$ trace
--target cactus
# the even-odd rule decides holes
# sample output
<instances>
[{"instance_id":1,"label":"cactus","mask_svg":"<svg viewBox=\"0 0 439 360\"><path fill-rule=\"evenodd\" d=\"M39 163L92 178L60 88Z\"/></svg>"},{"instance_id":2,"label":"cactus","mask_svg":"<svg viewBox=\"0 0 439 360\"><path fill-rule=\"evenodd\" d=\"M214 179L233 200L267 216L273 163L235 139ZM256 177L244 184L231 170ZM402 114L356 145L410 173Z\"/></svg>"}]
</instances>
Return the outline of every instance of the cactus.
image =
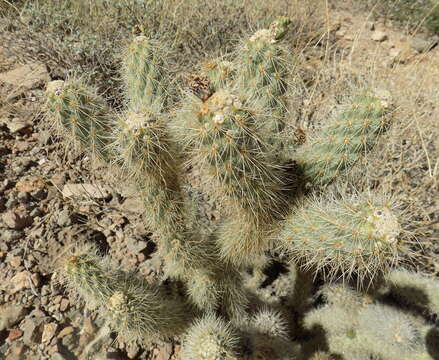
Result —
<instances>
[{"instance_id":1,"label":"cactus","mask_svg":"<svg viewBox=\"0 0 439 360\"><path fill-rule=\"evenodd\" d=\"M61 80L57 80L48 84L46 91L47 99L46 111L49 118L57 132L65 138L74 141L81 149L85 149L95 157L102 160L111 160L111 153L107 152L107 147L110 140L110 134L113 123L111 113L108 106L102 98L97 95L93 90L83 85L81 81L77 81L73 80L67 83Z\"/></svg>"},{"instance_id":2,"label":"cactus","mask_svg":"<svg viewBox=\"0 0 439 360\"><path fill-rule=\"evenodd\" d=\"M387 293L397 299L401 303L410 306L414 306L419 308L423 311L427 311L428 313L438 315L439 313L439 283L434 279L418 273L411 272L401 269L396 269L386 275L386 279L388 286Z\"/></svg>"},{"instance_id":3,"label":"cactus","mask_svg":"<svg viewBox=\"0 0 439 360\"><path fill-rule=\"evenodd\" d=\"M276 43L285 36L291 21L287 18L280 18L267 29L260 30L242 44L236 53L237 61L237 86L240 95L248 101L258 102L260 120L262 124L260 132L263 137L270 145L274 146L275 151L283 151L285 139L283 133L286 127L285 116L287 112L285 97L287 90L287 77L293 67L288 62L285 55L287 51Z\"/></svg>"},{"instance_id":4,"label":"cactus","mask_svg":"<svg viewBox=\"0 0 439 360\"><path fill-rule=\"evenodd\" d=\"M294 69L289 64L281 43L290 21L282 17L268 29L260 30L242 44L232 56L205 64L200 74L192 76L191 94L186 93L176 106L169 99L165 46L144 36L135 38L123 55L126 109L116 111L80 80L54 81L47 86L47 114L58 133L80 145L81 150L103 160L118 177L133 181L145 206L145 220L164 264L164 276L158 283L150 284L138 274L124 271L98 255L94 247L81 248L65 261L60 271L67 288L103 317L122 341L147 344L151 340L176 336L186 332L183 341L183 359L322 359L427 360L437 358L437 325L434 321L439 309L439 285L435 280L400 269L395 270L400 253L409 253L403 215L398 213L390 200L378 194L349 194L328 185L350 169L378 140L379 136L390 124L391 103L387 92L354 91L347 104L339 106L319 137L297 149L285 128L289 119L286 99L291 89L288 79ZM204 219L197 207L199 192L219 204L220 219ZM335 282L343 277L343 285Z\"/></svg>"},{"instance_id":5,"label":"cactus","mask_svg":"<svg viewBox=\"0 0 439 360\"><path fill-rule=\"evenodd\" d=\"M207 313L203 318L196 320L186 334L185 344L183 348L183 360L233 360L238 359L238 350L239 338L231 325L225 322L211 313Z\"/></svg>"},{"instance_id":6,"label":"cactus","mask_svg":"<svg viewBox=\"0 0 439 360\"><path fill-rule=\"evenodd\" d=\"M267 308L259 311L253 315L249 322L250 342L250 347L252 355L252 358L261 360L278 359L294 359L294 348L289 338L287 322L283 318L282 314L278 311L271 310Z\"/></svg>"},{"instance_id":7,"label":"cactus","mask_svg":"<svg viewBox=\"0 0 439 360\"><path fill-rule=\"evenodd\" d=\"M166 56L163 47L159 43L144 36L138 36L129 44L124 55L123 64L123 74L126 90L126 95L129 101L131 108L135 110L147 109L149 110L154 109L157 113L166 103L166 93L164 64Z\"/></svg>"},{"instance_id":8,"label":"cactus","mask_svg":"<svg viewBox=\"0 0 439 360\"><path fill-rule=\"evenodd\" d=\"M79 249L67 259L61 268L64 282L73 293L81 296L85 301L88 308L95 309L104 314L111 328L125 341L136 341L146 343L152 339L169 337L180 333L187 327L189 320L188 312L184 302L168 293L162 286L149 284L136 274L124 272L113 265L108 259L99 257L96 250L89 247Z\"/></svg>"},{"instance_id":9,"label":"cactus","mask_svg":"<svg viewBox=\"0 0 439 360\"><path fill-rule=\"evenodd\" d=\"M358 94L353 97L350 105L343 105L336 116L325 127L322 134L313 141L306 144L299 151L298 162L305 177L312 183L318 185L326 185L351 168L365 152L371 149L377 141L379 136L389 123L391 104L390 94L385 91L366 91L362 94Z\"/></svg>"},{"instance_id":10,"label":"cactus","mask_svg":"<svg viewBox=\"0 0 439 360\"><path fill-rule=\"evenodd\" d=\"M350 199L315 199L307 202L290 215L286 220L281 235L282 246L296 260L302 262L305 268L320 269L328 269L327 275L330 279L337 276L350 277L355 274L361 279L368 276L373 276L380 272L384 272L392 266L398 255L398 250L403 245L398 242L398 237L402 231L397 217L391 210L391 205L382 199L364 198L356 196Z\"/></svg>"}]
</instances>

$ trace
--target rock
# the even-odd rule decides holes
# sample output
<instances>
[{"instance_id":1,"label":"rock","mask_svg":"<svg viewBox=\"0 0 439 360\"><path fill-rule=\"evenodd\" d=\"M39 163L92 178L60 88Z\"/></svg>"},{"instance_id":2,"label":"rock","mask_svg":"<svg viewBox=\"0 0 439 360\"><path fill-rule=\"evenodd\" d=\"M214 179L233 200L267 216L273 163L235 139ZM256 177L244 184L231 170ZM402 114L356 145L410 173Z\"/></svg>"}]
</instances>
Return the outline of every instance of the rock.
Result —
<instances>
[{"instance_id":1,"label":"rock","mask_svg":"<svg viewBox=\"0 0 439 360\"><path fill-rule=\"evenodd\" d=\"M389 52L389 56L391 56L393 58L398 58L400 57L402 52L401 49L394 47L396 48L391 48Z\"/></svg>"},{"instance_id":2,"label":"rock","mask_svg":"<svg viewBox=\"0 0 439 360\"><path fill-rule=\"evenodd\" d=\"M26 348L26 346L22 344L15 344L10 347L10 351L9 353L13 359L18 359L19 356L24 355Z\"/></svg>"},{"instance_id":3,"label":"rock","mask_svg":"<svg viewBox=\"0 0 439 360\"><path fill-rule=\"evenodd\" d=\"M171 357L173 348L171 343L165 343L164 346L159 348L158 351L157 355L156 360L169 360Z\"/></svg>"},{"instance_id":4,"label":"rock","mask_svg":"<svg viewBox=\"0 0 439 360\"><path fill-rule=\"evenodd\" d=\"M375 23L372 21L368 21L366 24L366 29L371 31L375 30Z\"/></svg>"},{"instance_id":5,"label":"rock","mask_svg":"<svg viewBox=\"0 0 439 360\"><path fill-rule=\"evenodd\" d=\"M88 316L84 318L83 324L83 328L86 333L90 335L94 335L96 332L96 328L93 323L90 317L89 318Z\"/></svg>"},{"instance_id":6,"label":"rock","mask_svg":"<svg viewBox=\"0 0 439 360\"><path fill-rule=\"evenodd\" d=\"M72 326L68 326L60 331L57 337L60 339L73 333L74 333L74 328Z\"/></svg>"},{"instance_id":7,"label":"rock","mask_svg":"<svg viewBox=\"0 0 439 360\"><path fill-rule=\"evenodd\" d=\"M31 274L31 279L33 284L35 287L39 287L41 283L41 277L39 273L38 272Z\"/></svg>"},{"instance_id":8,"label":"rock","mask_svg":"<svg viewBox=\"0 0 439 360\"><path fill-rule=\"evenodd\" d=\"M63 298L60 303L60 309L58 309L62 312L66 311L68 308L70 304L68 299L64 298Z\"/></svg>"},{"instance_id":9,"label":"rock","mask_svg":"<svg viewBox=\"0 0 439 360\"><path fill-rule=\"evenodd\" d=\"M30 176L28 177L22 178L16 183L15 187L19 192L23 192L26 193L31 192L35 190L39 190L43 189L46 185L46 184L43 178L38 176Z\"/></svg>"},{"instance_id":10,"label":"rock","mask_svg":"<svg viewBox=\"0 0 439 360\"><path fill-rule=\"evenodd\" d=\"M72 223L69 209L66 208L64 209L58 213L57 222L57 224L61 227L65 227L71 225Z\"/></svg>"},{"instance_id":11,"label":"rock","mask_svg":"<svg viewBox=\"0 0 439 360\"><path fill-rule=\"evenodd\" d=\"M131 212L137 214L142 214L146 211L145 210L144 204L141 199L137 197L138 198L132 197L134 198L127 198L121 206L122 210Z\"/></svg>"},{"instance_id":12,"label":"rock","mask_svg":"<svg viewBox=\"0 0 439 360\"><path fill-rule=\"evenodd\" d=\"M0 306L0 332L5 330L9 328L17 323L23 318L26 313L26 308L21 305L5 304Z\"/></svg>"},{"instance_id":13,"label":"rock","mask_svg":"<svg viewBox=\"0 0 439 360\"><path fill-rule=\"evenodd\" d=\"M41 341L41 334L42 336L41 328L41 324L43 320L42 318L33 318L27 317L20 326L24 333L23 337L23 341L26 345L30 346L34 343L40 343Z\"/></svg>"},{"instance_id":14,"label":"rock","mask_svg":"<svg viewBox=\"0 0 439 360\"><path fill-rule=\"evenodd\" d=\"M20 133L24 134L24 133L28 132L28 128L32 125L26 121L22 119L17 118L13 118L11 119L3 120L3 124L8 128L9 132L14 133Z\"/></svg>"},{"instance_id":15,"label":"rock","mask_svg":"<svg viewBox=\"0 0 439 360\"><path fill-rule=\"evenodd\" d=\"M17 212L12 211L8 211L3 214L2 219L6 226L11 229L20 230L32 224L33 220L31 217L27 216L21 216L16 213Z\"/></svg>"},{"instance_id":16,"label":"rock","mask_svg":"<svg viewBox=\"0 0 439 360\"><path fill-rule=\"evenodd\" d=\"M372 33L371 38L373 41L382 42L388 39L388 37L386 33L382 31L377 30Z\"/></svg>"},{"instance_id":17,"label":"rock","mask_svg":"<svg viewBox=\"0 0 439 360\"><path fill-rule=\"evenodd\" d=\"M336 36L340 38L343 38L346 34L347 31L346 28L342 28L338 30L335 33Z\"/></svg>"},{"instance_id":18,"label":"rock","mask_svg":"<svg viewBox=\"0 0 439 360\"><path fill-rule=\"evenodd\" d=\"M69 183L64 185L62 192L64 197L83 198L104 199L109 197L110 193L108 187L84 183L86 184L77 184Z\"/></svg>"},{"instance_id":19,"label":"rock","mask_svg":"<svg viewBox=\"0 0 439 360\"><path fill-rule=\"evenodd\" d=\"M143 241L144 240L139 240L133 237L131 237L127 239L127 247L130 251L131 252L136 254L147 248L148 245L147 242Z\"/></svg>"},{"instance_id":20,"label":"rock","mask_svg":"<svg viewBox=\"0 0 439 360\"><path fill-rule=\"evenodd\" d=\"M8 97L12 98L17 96L21 94L25 91L36 87L50 81L50 77L45 65L41 63L30 63L32 64L21 65L9 71L0 74L0 82L7 86Z\"/></svg>"},{"instance_id":21,"label":"rock","mask_svg":"<svg viewBox=\"0 0 439 360\"><path fill-rule=\"evenodd\" d=\"M11 329L9 332L7 340L10 344L11 343L22 336L23 335L23 331L18 328L13 328L15 329Z\"/></svg>"},{"instance_id":22,"label":"rock","mask_svg":"<svg viewBox=\"0 0 439 360\"><path fill-rule=\"evenodd\" d=\"M68 359L61 354L62 353L57 352L55 354L54 352L51 356L51 359L54 360L64 360Z\"/></svg>"},{"instance_id":23,"label":"rock","mask_svg":"<svg viewBox=\"0 0 439 360\"><path fill-rule=\"evenodd\" d=\"M9 263L12 267L16 268L20 267L22 260L21 256L10 256L12 257L8 257Z\"/></svg>"},{"instance_id":24,"label":"rock","mask_svg":"<svg viewBox=\"0 0 439 360\"><path fill-rule=\"evenodd\" d=\"M419 53L427 52L437 45L439 42L439 36L436 35L431 37L427 39L421 36L416 36L412 38L410 44L411 48L418 52Z\"/></svg>"},{"instance_id":25,"label":"rock","mask_svg":"<svg viewBox=\"0 0 439 360\"><path fill-rule=\"evenodd\" d=\"M23 272L19 272L14 276L10 279L10 291L13 295L17 292L30 287L28 275L28 271L21 271Z\"/></svg>"},{"instance_id":26,"label":"rock","mask_svg":"<svg viewBox=\"0 0 439 360\"><path fill-rule=\"evenodd\" d=\"M43 344L49 344L52 339L55 335L57 328L57 324L53 322L52 323L48 323L44 325L43 330L42 336L41 340Z\"/></svg>"}]
</instances>

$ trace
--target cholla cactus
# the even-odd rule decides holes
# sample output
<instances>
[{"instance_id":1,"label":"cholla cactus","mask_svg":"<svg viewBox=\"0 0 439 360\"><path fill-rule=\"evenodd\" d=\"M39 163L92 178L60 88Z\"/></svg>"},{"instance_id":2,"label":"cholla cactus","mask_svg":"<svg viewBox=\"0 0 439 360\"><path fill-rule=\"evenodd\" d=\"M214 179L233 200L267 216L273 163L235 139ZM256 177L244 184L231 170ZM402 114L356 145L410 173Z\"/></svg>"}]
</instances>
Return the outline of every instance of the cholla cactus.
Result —
<instances>
[{"instance_id":1,"label":"cholla cactus","mask_svg":"<svg viewBox=\"0 0 439 360\"><path fill-rule=\"evenodd\" d=\"M238 349L239 339L233 327L211 313L207 313L203 318L196 320L186 334L185 344L183 348L183 360L238 360Z\"/></svg>"},{"instance_id":2,"label":"cholla cactus","mask_svg":"<svg viewBox=\"0 0 439 360\"><path fill-rule=\"evenodd\" d=\"M187 306L184 300L177 298L161 286L148 284L145 280L134 274L124 272L116 267L106 258L99 257L95 248L85 247L79 249L65 261L60 270L65 284L73 294L78 294L84 299L87 307L95 309L104 314L111 328L115 330L119 337L125 341L136 341L146 343L152 339L169 337L180 333L187 327L190 320Z\"/></svg>"},{"instance_id":3,"label":"cholla cactus","mask_svg":"<svg viewBox=\"0 0 439 360\"><path fill-rule=\"evenodd\" d=\"M200 75L193 75L192 93L175 106L167 97L168 82L164 46L143 36L135 38L123 55L123 74L127 102L125 111L114 112L94 91L79 80L55 81L47 85L47 112L59 134L73 140L84 151L107 163L117 174L134 182L145 205L145 219L164 263L166 283L150 284L137 274L127 273L98 256L92 248L83 249L67 259L62 268L64 282L71 291L84 299L88 307L98 311L124 341L146 342L155 337L166 338L186 332L183 345L184 358L196 360L259 359L366 359L385 360L434 359L438 352L434 339L438 331L434 319L439 310L439 286L436 281L404 270L392 270L407 245L404 220L390 201L379 195L335 194L328 185L350 169L364 153L372 149L381 134L390 124L393 99L384 91L360 89L349 95L347 104L339 105L319 136L296 149L287 130L290 77L294 70L280 41L286 36L289 20L282 17L269 28L261 30L243 42L232 56L205 64ZM221 219L202 228L193 188L201 183L198 192L205 192L221 205ZM357 290L342 284L331 284L342 277L348 285L357 280ZM202 180L193 185L186 173L200 174ZM194 316L197 320L187 329Z\"/></svg>"},{"instance_id":4,"label":"cholla cactus","mask_svg":"<svg viewBox=\"0 0 439 360\"><path fill-rule=\"evenodd\" d=\"M307 202L290 215L285 222L281 235L282 247L286 249L296 261L301 261L305 267L321 269L328 269L329 278L340 275L350 277L353 273L361 277L373 276L378 272L386 271L396 261L401 245L398 241L398 237L402 231L398 219L392 210L390 204L382 199L364 198L356 196L349 199L315 199Z\"/></svg>"},{"instance_id":5,"label":"cholla cactus","mask_svg":"<svg viewBox=\"0 0 439 360\"><path fill-rule=\"evenodd\" d=\"M343 105L334 118L328 124L321 135L313 141L302 147L299 152L298 161L306 178L311 182L320 185L326 185L345 172L357 162L359 158L375 144L379 136L389 123L391 106L391 97L389 93L383 90L366 91L362 94L356 94L352 99L350 104Z\"/></svg>"}]
</instances>

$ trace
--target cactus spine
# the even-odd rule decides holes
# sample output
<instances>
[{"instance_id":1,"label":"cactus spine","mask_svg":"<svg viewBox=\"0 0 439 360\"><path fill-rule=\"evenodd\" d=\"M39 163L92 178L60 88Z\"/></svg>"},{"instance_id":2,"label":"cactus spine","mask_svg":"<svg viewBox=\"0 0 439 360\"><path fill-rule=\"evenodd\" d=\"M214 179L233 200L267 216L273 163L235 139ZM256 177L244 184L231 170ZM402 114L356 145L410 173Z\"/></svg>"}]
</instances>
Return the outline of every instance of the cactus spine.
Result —
<instances>
[{"instance_id":1,"label":"cactus spine","mask_svg":"<svg viewBox=\"0 0 439 360\"><path fill-rule=\"evenodd\" d=\"M173 336L183 331L188 324L189 319L185 302L175 298L164 289L159 286L149 284L135 274L124 272L110 263L108 259L102 258L93 254L97 251L87 247L79 250L67 260L62 268L63 279L70 290L79 295L85 300L87 306L101 312L109 322L110 327L125 341L137 341L145 343L152 339Z\"/></svg>"},{"instance_id":2,"label":"cactus spine","mask_svg":"<svg viewBox=\"0 0 439 360\"><path fill-rule=\"evenodd\" d=\"M185 344L183 350L183 360L237 360L238 356L237 349L239 340L232 326L210 312L202 318L196 321L187 332Z\"/></svg>"},{"instance_id":3,"label":"cactus spine","mask_svg":"<svg viewBox=\"0 0 439 360\"><path fill-rule=\"evenodd\" d=\"M343 107L335 118L331 120L318 138L302 147L299 153L298 162L306 178L317 185L325 185L331 182L338 176L350 169L366 151L370 150L377 141L379 136L389 123L390 101L390 95L384 91L370 91L353 97L352 103Z\"/></svg>"},{"instance_id":4,"label":"cactus spine","mask_svg":"<svg viewBox=\"0 0 439 360\"><path fill-rule=\"evenodd\" d=\"M96 255L93 249L80 250L66 261L62 270L66 285L106 318L121 340L146 343L149 339L170 337L184 332L193 313L200 317L186 333L183 351L185 359L237 359L248 355L250 359L329 359L336 355L347 359L402 360L431 360L438 329L433 322L439 308L437 284L429 279L401 271L388 272L404 248L404 232L390 202L374 197L356 195L339 199L312 194L314 198L288 202L287 198L309 196L304 186L293 195L290 186L303 174L312 185L326 185L345 172L373 145L387 125L390 109L388 96L374 92L360 93L328 123L321 137L306 144L290 158L285 128L288 66L278 40L284 36L289 21L281 18L268 29L259 31L241 46L233 63L220 60L206 65L201 76L193 77L193 95L172 110L166 92L168 81L163 70L166 58L160 45L142 36L135 39L124 55L124 75L127 98L126 112L115 115L100 97L76 80L67 83L56 81L48 85L48 113L63 132L134 181L145 204L145 214L164 261L166 282L161 285L147 283L140 275L125 272ZM225 217L208 232L198 228L203 221L194 209L196 202L184 172L185 156L189 170L202 175L204 189L218 201L224 201ZM380 274L387 282L383 290L375 280L367 297L339 284L320 287L316 297L311 296L320 283L312 281L312 272L318 277L322 271L331 281L340 276L348 283L356 279L361 291L365 278L371 282ZM290 177L283 163L297 162L300 171ZM395 299L405 306L404 310L422 310L410 315L392 308ZM249 314L245 312L248 303L264 310ZM254 274L243 287L241 276L247 272ZM185 298L172 294L169 288L185 291ZM282 316L282 306L288 307L288 325ZM302 348L291 341L290 330ZM252 291L251 304L246 291ZM288 216L289 206L296 208ZM178 114L171 123L170 115Z\"/></svg>"},{"instance_id":5,"label":"cactus spine","mask_svg":"<svg viewBox=\"0 0 439 360\"><path fill-rule=\"evenodd\" d=\"M285 222L280 238L284 249L291 254L292 258L302 263L307 268L326 270L330 278L338 276L350 277L355 274L361 279L368 276L372 276L389 268L396 259L399 246L398 237L402 231L397 218L392 212L389 204L379 199L355 198L339 200L316 199L309 201L290 215Z\"/></svg>"},{"instance_id":6,"label":"cactus spine","mask_svg":"<svg viewBox=\"0 0 439 360\"><path fill-rule=\"evenodd\" d=\"M89 88L85 86L78 80L74 80L67 83L61 80L57 80L48 84L46 92L47 96L47 102L46 107L48 116L51 120L57 132L66 138L77 143L81 149L87 149L91 154L99 159L107 161L111 159L111 153L107 152L107 147L110 140L110 133L113 123L109 108L103 99L97 95Z\"/></svg>"}]
</instances>

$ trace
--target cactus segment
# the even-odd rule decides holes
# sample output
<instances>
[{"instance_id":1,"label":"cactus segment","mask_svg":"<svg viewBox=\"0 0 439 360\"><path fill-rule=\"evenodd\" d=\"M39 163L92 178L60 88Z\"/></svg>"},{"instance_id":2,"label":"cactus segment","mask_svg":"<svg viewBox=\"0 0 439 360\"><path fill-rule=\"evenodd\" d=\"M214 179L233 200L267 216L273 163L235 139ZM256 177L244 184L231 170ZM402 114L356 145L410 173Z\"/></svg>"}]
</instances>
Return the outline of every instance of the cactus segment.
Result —
<instances>
[{"instance_id":1,"label":"cactus segment","mask_svg":"<svg viewBox=\"0 0 439 360\"><path fill-rule=\"evenodd\" d=\"M115 153L119 155L116 164L125 169L127 173L139 181L144 181L145 177L152 178L156 181L162 181L167 187L176 189L177 185L178 165L176 157L176 146L172 138L166 125L159 115L150 112L145 109L142 111L129 111L125 114L120 116L116 123L113 136L114 140L112 145Z\"/></svg>"},{"instance_id":2,"label":"cactus segment","mask_svg":"<svg viewBox=\"0 0 439 360\"><path fill-rule=\"evenodd\" d=\"M223 60L218 60L212 61L203 64L202 71L209 79L211 84L216 92L217 91L227 87L233 78L234 74L234 66L231 62Z\"/></svg>"},{"instance_id":3,"label":"cactus segment","mask_svg":"<svg viewBox=\"0 0 439 360\"><path fill-rule=\"evenodd\" d=\"M338 176L349 170L359 159L363 155L373 147L377 141L379 136L385 129L389 122L389 112L390 108L389 95L384 92L369 93L354 96L351 104L342 109L336 118L331 121L316 140L304 145L299 152L297 161L306 179L311 182L318 185L325 185L330 183Z\"/></svg>"},{"instance_id":4,"label":"cactus segment","mask_svg":"<svg viewBox=\"0 0 439 360\"><path fill-rule=\"evenodd\" d=\"M269 29L259 30L242 45L238 50L236 54L237 68L237 77L236 81L239 94L248 101L257 103L261 113L261 134L264 139L278 151L282 150L284 146L285 136L283 136L283 132L286 126L285 117L287 110L285 95L287 88L287 78L292 66L286 60L285 51L277 42L286 34L290 21L286 18L281 18L272 24Z\"/></svg>"},{"instance_id":5,"label":"cactus segment","mask_svg":"<svg viewBox=\"0 0 439 360\"><path fill-rule=\"evenodd\" d=\"M47 113L53 124L56 131L66 139L71 140L79 145L79 147L100 159L108 161L111 160L112 154L107 150L107 146L110 140L109 134L113 125L113 120L108 106L104 100L100 97L91 89L83 85L79 79L66 82L59 80L53 81L48 84L46 92L47 98Z\"/></svg>"},{"instance_id":6,"label":"cactus segment","mask_svg":"<svg viewBox=\"0 0 439 360\"><path fill-rule=\"evenodd\" d=\"M161 110L166 101L166 92L165 77L163 68L165 55L163 53L162 47L156 42L143 36L138 36L129 45L126 51L123 61L123 75L126 86L127 97L130 103L131 109L142 109L146 108L150 109Z\"/></svg>"},{"instance_id":7,"label":"cactus segment","mask_svg":"<svg viewBox=\"0 0 439 360\"><path fill-rule=\"evenodd\" d=\"M191 149L191 164L204 171L207 183L217 185L213 190L228 200L234 209L252 214L259 219L270 217L270 213L279 213L284 203L280 194L282 183L279 173L279 169L269 163L265 155L267 150L257 133L257 121L251 112L242 105L238 98L228 91L222 90L212 95L205 103L201 103L196 114L192 117L187 118L192 120L187 126L190 130L186 137L186 141Z\"/></svg>"},{"instance_id":8,"label":"cactus segment","mask_svg":"<svg viewBox=\"0 0 439 360\"><path fill-rule=\"evenodd\" d=\"M401 269L397 269L387 274L386 279L389 288L388 290L389 294L403 304L417 308L432 314L439 315L439 284L437 280L426 276L422 274L416 273Z\"/></svg>"},{"instance_id":9,"label":"cactus segment","mask_svg":"<svg viewBox=\"0 0 439 360\"><path fill-rule=\"evenodd\" d=\"M308 268L312 268L317 271L323 270L330 279L340 275L344 277L349 277L356 274L360 282L364 278L371 279L379 273L386 272L394 263L403 245L398 239L402 230L398 222L398 218L391 212L391 204L379 199L363 199L355 197L348 200L336 200L316 199L308 202L294 212L285 222L281 237L282 245L291 255L293 259L298 261Z\"/></svg>"},{"instance_id":10,"label":"cactus segment","mask_svg":"<svg viewBox=\"0 0 439 360\"><path fill-rule=\"evenodd\" d=\"M238 360L238 349L239 339L234 329L227 323L213 314L208 312L203 318L196 320L187 333L183 349L183 360Z\"/></svg>"},{"instance_id":11,"label":"cactus segment","mask_svg":"<svg viewBox=\"0 0 439 360\"><path fill-rule=\"evenodd\" d=\"M125 341L137 341L145 343L152 339L169 337L180 333L188 324L188 313L184 301L175 298L169 294L161 287L149 284L136 274L124 272L104 258L97 256L95 248L85 247L66 260L62 269L63 279L70 290L84 299L87 307L98 310L109 322L110 327Z\"/></svg>"}]
</instances>

